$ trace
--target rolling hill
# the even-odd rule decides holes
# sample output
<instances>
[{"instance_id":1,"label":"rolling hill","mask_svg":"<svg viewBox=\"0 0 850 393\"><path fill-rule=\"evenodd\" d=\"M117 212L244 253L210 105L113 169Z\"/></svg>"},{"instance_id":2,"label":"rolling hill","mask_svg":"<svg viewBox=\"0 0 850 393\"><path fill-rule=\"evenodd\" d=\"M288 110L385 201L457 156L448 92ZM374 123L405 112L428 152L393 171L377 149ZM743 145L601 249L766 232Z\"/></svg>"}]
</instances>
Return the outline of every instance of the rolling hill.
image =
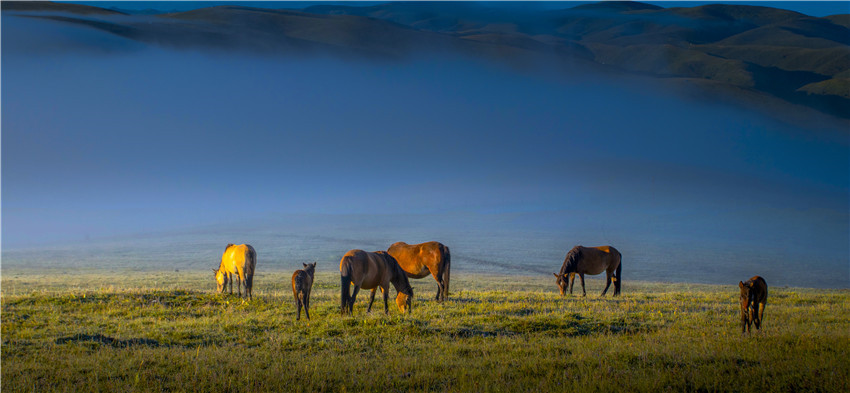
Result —
<instances>
[{"instance_id":1,"label":"rolling hill","mask_svg":"<svg viewBox=\"0 0 850 393\"><path fill-rule=\"evenodd\" d=\"M678 80L692 82L726 94L730 100L756 96L806 107L850 120L847 73L850 68L850 31L847 14L818 18L791 11L767 7L718 4L684 8L667 8L636 2L605 2L549 11L498 8L476 3L389 3L372 6L340 5L315 5L299 11L263 9L238 6L221 6L167 14L130 16L101 8L71 4L2 2L3 15L36 18L92 28L146 44L177 48L199 48L289 56L322 53L373 58L406 58L441 53L457 53L518 65L538 64L543 61L559 67L577 64L606 72L620 72L664 79L664 83Z\"/></svg>"}]
</instances>

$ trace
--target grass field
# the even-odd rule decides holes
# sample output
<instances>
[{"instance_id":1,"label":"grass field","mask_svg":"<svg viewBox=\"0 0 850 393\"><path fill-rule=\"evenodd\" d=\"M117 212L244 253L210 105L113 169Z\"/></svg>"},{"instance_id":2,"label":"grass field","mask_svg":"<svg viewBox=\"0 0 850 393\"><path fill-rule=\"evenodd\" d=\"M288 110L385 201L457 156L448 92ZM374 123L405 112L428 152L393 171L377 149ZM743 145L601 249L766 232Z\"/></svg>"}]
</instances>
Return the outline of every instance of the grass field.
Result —
<instances>
[{"instance_id":1,"label":"grass field","mask_svg":"<svg viewBox=\"0 0 850 393\"><path fill-rule=\"evenodd\" d=\"M339 317L339 275L319 272L313 289L311 321L296 322L288 272L257 274L254 300L246 303L234 296L214 294L212 272L82 272L2 270L2 387L3 392L35 391L597 391L850 391L850 291L771 287L762 330L747 336L740 333L736 286L625 282L621 298L599 298L602 281L588 280L588 297L559 297L552 277L453 275L450 301L440 304L432 300L437 286L431 279L412 281L416 292L413 315L400 316L391 299L389 317L380 312L365 313L367 293L360 293L353 317Z\"/></svg>"}]
</instances>

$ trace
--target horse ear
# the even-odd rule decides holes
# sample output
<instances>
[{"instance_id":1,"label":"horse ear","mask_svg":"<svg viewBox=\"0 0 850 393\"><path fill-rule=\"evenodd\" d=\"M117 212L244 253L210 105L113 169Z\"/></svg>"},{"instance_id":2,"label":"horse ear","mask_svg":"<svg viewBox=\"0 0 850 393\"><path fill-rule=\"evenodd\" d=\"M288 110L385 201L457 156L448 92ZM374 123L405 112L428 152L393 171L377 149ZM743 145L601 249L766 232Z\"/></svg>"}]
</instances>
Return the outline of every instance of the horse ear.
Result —
<instances>
[{"instance_id":1,"label":"horse ear","mask_svg":"<svg viewBox=\"0 0 850 393\"><path fill-rule=\"evenodd\" d=\"M308 267L309 266L305 263L302 263L302 264L304 268Z\"/></svg>"},{"instance_id":2,"label":"horse ear","mask_svg":"<svg viewBox=\"0 0 850 393\"><path fill-rule=\"evenodd\" d=\"M739 286L742 290L743 289L744 285L742 281L739 281Z\"/></svg>"},{"instance_id":3,"label":"horse ear","mask_svg":"<svg viewBox=\"0 0 850 393\"><path fill-rule=\"evenodd\" d=\"M557 279L559 276L559 274L557 273L553 273L553 274Z\"/></svg>"}]
</instances>

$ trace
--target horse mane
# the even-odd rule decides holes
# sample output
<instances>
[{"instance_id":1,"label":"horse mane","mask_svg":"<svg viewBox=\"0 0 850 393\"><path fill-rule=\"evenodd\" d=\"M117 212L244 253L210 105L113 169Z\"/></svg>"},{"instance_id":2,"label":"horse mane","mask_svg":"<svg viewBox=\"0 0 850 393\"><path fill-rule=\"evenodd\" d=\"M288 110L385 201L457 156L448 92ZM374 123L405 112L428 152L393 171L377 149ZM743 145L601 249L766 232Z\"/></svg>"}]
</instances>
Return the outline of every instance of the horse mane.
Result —
<instances>
[{"instance_id":1,"label":"horse mane","mask_svg":"<svg viewBox=\"0 0 850 393\"><path fill-rule=\"evenodd\" d=\"M392 280L393 284L399 292L403 293L409 296L413 296L413 291L406 273L401 267L397 260L388 253L384 251L379 251L375 253L383 256L389 262L388 264L393 271Z\"/></svg>"},{"instance_id":2,"label":"horse mane","mask_svg":"<svg viewBox=\"0 0 850 393\"><path fill-rule=\"evenodd\" d=\"M577 266L577 262L581 256L581 246L574 246L568 253L562 266L560 274L564 274L569 270L570 266L574 272Z\"/></svg>"}]
</instances>

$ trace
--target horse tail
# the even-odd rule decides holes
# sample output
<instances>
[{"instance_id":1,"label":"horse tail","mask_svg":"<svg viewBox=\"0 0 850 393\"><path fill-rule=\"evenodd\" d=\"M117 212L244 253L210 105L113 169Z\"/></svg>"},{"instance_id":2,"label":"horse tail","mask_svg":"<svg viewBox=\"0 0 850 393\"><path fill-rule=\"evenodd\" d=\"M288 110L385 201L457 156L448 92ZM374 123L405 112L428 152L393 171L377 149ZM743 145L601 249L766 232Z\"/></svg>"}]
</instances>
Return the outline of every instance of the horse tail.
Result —
<instances>
[{"instance_id":1,"label":"horse tail","mask_svg":"<svg viewBox=\"0 0 850 393\"><path fill-rule=\"evenodd\" d=\"M615 293L619 293L621 291L622 279L621 275L622 273L622 266L623 262L622 259L622 255L618 250L619 262L619 263L615 273Z\"/></svg>"},{"instance_id":2,"label":"horse tail","mask_svg":"<svg viewBox=\"0 0 850 393\"><path fill-rule=\"evenodd\" d=\"M299 289L297 296L298 307L299 306L306 307L304 296L304 291L303 291Z\"/></svg>"},{"instance_id":3,"label":"horse tail","mask_svg":"<svg viewBox=\"0 0 850 393\"><path fill-rule=\"evenodd\" d=\"M442 276L443 284L443 289L442 298L447 300L449 293L450 274L451 258L450 251L447 246L443 246L444 251L443 255L444 259L444 263Z\"/></svg>"},{"instance_id":4,"label":"horse tail","mask_svg":"<svg viewBox=\"0 0 850 393\"><path fill-rule=\"evenodd\" d=\"M303 304L303 293L304 285L303 278L301 274L301 270L294 273L292 280L292 288L296 303L296 307Z\"/></svg>"},{"instance_id":5,"label":"horse tail","mask_svg":"<svg viewBox=\"0 0 850 393\"><path fill-rule=\"evenodd\" d=\"M245 276L245 282L244 284L249 300L252 296L252 292L253 276L255 268L257 261L257 255L255 249L251 246L247 244L246 262L244 270Z\"/></svg>"},{"instance_id":6,"label":"horse tail","mask_svg":"<svg viewBox=\"0 0 850 393\"><path fill-rule=\"evenodd\" d=\"M341 282L341 314L345 314L346 312L349 301L351 280L351 273L350 260L349 262L346 256L340 266Z\"/></svg>"}]
</instances>

